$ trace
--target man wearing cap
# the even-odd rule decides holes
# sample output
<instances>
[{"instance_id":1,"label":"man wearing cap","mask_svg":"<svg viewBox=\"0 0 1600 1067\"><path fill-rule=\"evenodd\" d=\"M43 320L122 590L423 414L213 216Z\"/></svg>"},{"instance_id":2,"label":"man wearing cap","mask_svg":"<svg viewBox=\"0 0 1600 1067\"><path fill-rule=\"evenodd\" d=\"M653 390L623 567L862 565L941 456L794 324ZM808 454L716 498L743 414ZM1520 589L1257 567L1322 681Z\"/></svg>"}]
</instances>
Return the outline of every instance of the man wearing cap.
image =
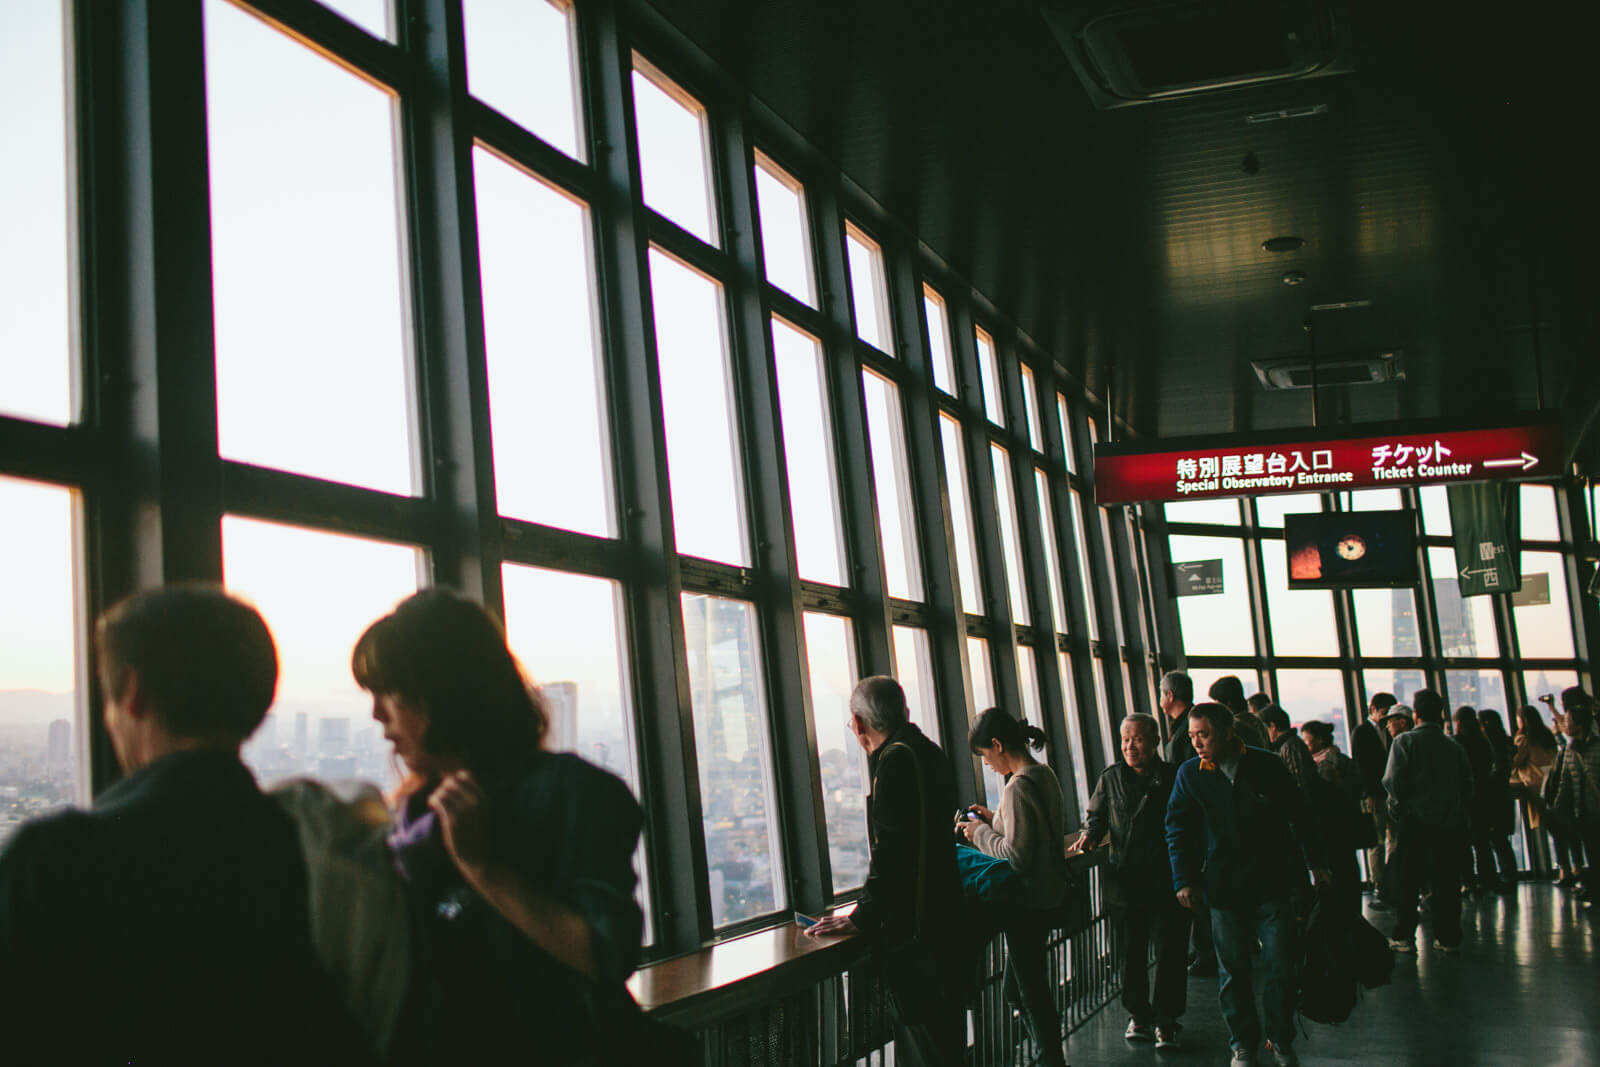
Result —
<instances>
[{"instance_id":1,"label":"man wearing cap","mask_svg":"<svg viewBox=\"0 0 1600 1067\"><path fill-rule=\"evenodd\" d=\"M1354 731L1351 741L1352 757L1356 765L1362 793L1362 809L1373 820L1377 843L1374 847L1366 850L1367 865L1377 904L1387 907L1380 888L1383 884L1386 854L1384 844L1388 828L1386 796L1383 791L1382 780L1392 739L1382 724L1384 717L1397 702L1393 693L1379 692L1373 695L1369 703L1368 716Z\"/></svg>"}]
</instances>

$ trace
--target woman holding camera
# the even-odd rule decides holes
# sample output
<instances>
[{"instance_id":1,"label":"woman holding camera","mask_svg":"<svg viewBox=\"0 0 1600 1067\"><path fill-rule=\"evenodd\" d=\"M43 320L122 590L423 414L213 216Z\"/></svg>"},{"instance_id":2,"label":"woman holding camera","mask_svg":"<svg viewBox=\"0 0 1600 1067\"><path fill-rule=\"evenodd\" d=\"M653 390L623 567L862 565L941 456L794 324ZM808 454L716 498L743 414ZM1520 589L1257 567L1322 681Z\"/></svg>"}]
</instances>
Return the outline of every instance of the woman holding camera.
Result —
<instances>
[{"instance_id":1,"label":"woman holding camera","mask_svg":"<svg viewBox=\"0 0 1600 1067\"><path fill-rule=\"evenodd\" d=\"M1020 723L998 707L983 712L969 734L969 749L1006 782L997 811L976 805L969 810L974 817L957 823L957 833L985 854L1008 862L1020 877L1027 911L1006 925L1008 995L1025 1007L1042 1064L1064 1067L1060 1022L1048 976L1046 941L1050 928L1048 911L1062 904L1066 889L1063 798L1059 780L1049 766L1036 760L1029 748L1042 749L1047 738L1033 725Z\"/></svg>"}]
</instances>

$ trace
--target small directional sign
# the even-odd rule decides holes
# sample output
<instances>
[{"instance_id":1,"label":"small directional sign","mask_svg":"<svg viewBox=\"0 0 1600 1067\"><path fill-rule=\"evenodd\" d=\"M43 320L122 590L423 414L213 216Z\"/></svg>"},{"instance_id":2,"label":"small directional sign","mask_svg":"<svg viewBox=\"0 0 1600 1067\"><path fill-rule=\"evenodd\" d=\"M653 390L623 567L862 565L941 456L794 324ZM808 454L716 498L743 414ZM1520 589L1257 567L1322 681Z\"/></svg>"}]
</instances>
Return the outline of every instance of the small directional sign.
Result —
<instances>
[{"instance_id":1,"label":"small directional sign","mask_svg":"<svg viewBox=\"0 0 1600 1067\"><path fill-rule=\"evenodd\" d=\"M1222 562L1221 558L1208 560L1172 564L1172 583L1175 596L1214 595L1224 593Z\"/></svg>"},{"instance_id":2,"label":"small directional sign","mask_svg":"<svg viewBox=\"0 0 1600 1067\"><path fill-rule=\"evenodd\" d=\"M1514 487L1508 488L1489 483L1448 486L1447 491L1460 593L1462 597L1516 592L1522 587L1507 531L1519 528L1518 498Z\"/></svg>"},{"instance_id":3,"label":"small directional sign","mask_svg":"<svg viewBox=\"0 0 1600 1067\"><path fill-rule=\"evenodd\" d=\"M1523 575L1521 589L1512 595L1511 600L1513 607L1527 607L1547 605L1551 604L1550 595L1550 575L1544 572Z\"/></svg>"}]
</instances>

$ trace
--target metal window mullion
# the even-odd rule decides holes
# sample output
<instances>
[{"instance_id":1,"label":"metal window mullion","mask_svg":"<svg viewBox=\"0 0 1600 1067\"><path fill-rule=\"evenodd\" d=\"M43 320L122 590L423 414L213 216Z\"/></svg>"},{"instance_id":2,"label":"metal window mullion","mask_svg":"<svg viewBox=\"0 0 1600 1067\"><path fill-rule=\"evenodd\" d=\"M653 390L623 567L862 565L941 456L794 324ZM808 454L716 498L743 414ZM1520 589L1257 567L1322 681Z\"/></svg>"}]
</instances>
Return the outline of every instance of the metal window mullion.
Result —
<instances>
[{"instance_id":1,"label":"metal window mullion","mask_svg":"<svg viewBox=\"0 0 1600 1067\"><path fill-rule=\"evenodd\" d=\"M1254 662L1258 674L1264 678L1263 692L1268 690L1276 701L1278 695L1276 675L1273 671L1274 651L1271 636L1269 596L1267 592L1264 559L1262 549L1263 538L1261 528L1256 524L1253 507L1250 511L1244 547L1245 561L1256 647Z\"/></svg>"},{"instance_id":2,"label":"metal window mullion","mask_svg":"<svg viewBox=\"0 0 1600 1067\"><path fill-rule=\"evenodd\" d=\"M489 424L489 403L470 139L464 132L470 105L467 94L461 0L412 0L402 6L406 42L423 73L401 104L411 269L424 484L437 516L430 555L433 580L457 587L503 619L501 530L498 523Z\"/></svg>"},{"instance_id":3,"label":"metal window mullion","mask_svg":"<svg viewBox=\"0 0 1600 1067\"><path fill-rule=\"evenodd\" d=\"M663 956L696 949L711 935L713 926L681 593L682 586L672 522L661 398L656 369L643 205L639 192L631 88L631 54L612 0L598 0L579 11L578 35L590 120L591 149L601 179L594 209L604 360L613 387L609 395L622 538L639 560L636 580L626 586L628 642L658 944Z\"/></svg>"},{"instance_id":4,"label":"metal window mullion","mask_svg":"<svg viewBox=\"0 0 1600 1067\"><path fill-rule=\"evenodd\" d=\"M1158 504L1143 506L1143 520L1146 525L1145 545L1152 558L1148 560L1151 589L1151 611L1154 619L1159 666L1163 672L1176 670L1183 655L1182 633L1171 583L1171 558L1169 536L1162 506Z\"/></svg>"},{"instance_id":5,"label":"metal window mullion","mask_svg":"<svg viewBox=\"0 0 1600 1067\"><path fill-rule=\"evenodd\" d=\"M80 4L76 11L76 68L81 117L80 204L83 215L86 411L98 439L98 476L87 491L87 609L92 616L135 589L180 580L221 581L221 464L218 451L210 244L209 183L202 6L199 0L136 0L122 5ZM91 782L96 793L120 774L103 731L96 697L91 698Z\"/></svg>"},{"instance_id":6,"label":"metal window mullion","mask_svg":"<svg viewBox=\"0 0 1600 1067\"><path fill-rule=\"evenodd\" d=\"M801 593L769 326L761 299L761 271L756 236L753 159L745 142L742 121L712 122L712 137L723 198L724 239L735 269L725 281L731 345L745 462L747 501L755 538L757 602L767 664L768 720L773 746L791 906L814 912L831 900L833 887L801 603Z\"/></svg>"},{"instance_id":7,"label":"metal window mullion","mask_svg":"<svg viewBox=\"0 0 1600 1067\"><path fill-rule=\"evenodd\" d=\"M1571 612L1575 653L1579 663L1580 683L1587 683L1590 692L1594 692L1590 670L1597 658L1595 642L1600 640L1600 599L1587 595L1584 582L1585 569L1593 571L1596 565L1583 560L1585 547L1600 539L1600 532L1590 528L1588 502L1591 489L1581 484L1575 484L1558 490L1558 529L1564 542L1563 569L1568 583L1569 603L1577 605L1577 612Z\"/></svg>"}]
</instances>

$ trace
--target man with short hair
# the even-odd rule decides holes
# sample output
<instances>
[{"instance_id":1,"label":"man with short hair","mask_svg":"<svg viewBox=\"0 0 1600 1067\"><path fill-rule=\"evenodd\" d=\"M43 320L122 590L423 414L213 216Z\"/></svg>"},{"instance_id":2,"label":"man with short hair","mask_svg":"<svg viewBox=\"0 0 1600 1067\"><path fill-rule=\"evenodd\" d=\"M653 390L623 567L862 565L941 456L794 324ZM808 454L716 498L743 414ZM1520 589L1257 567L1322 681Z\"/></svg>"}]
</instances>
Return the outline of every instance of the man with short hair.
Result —
<instances>
[{"instance_id":1,"label":"man with short hair","mask_svg":"<svg viewBox=\"0 0 1600 1067\"><path fill-rule=\"evenodd\" d=\"M1286 712L1278 705L1269 703L1258 716L1267 733L1270 749L1278 755L1311 805L1316 809L1321 781L1310 752L1304 742L1293 730Z\"/></svg>"},{"instance_id":2,"label":"man with short hair","mask_svg":"<svg viewBox=\"0 0 1600 1067\"><path fill-rule=\"evenodd\" d=\"M958 1067L965 1059L964 1017L960 1011L959 936L963 927L954 840L949 827L950 813L956 809L954 774L942 750L909 721L904 690L892 677L875 676L862 679L850 696L851 728L868 757L870 792L866 802L870 845L869 872L856 906L849 915L824 918L806 932L813 937L860 932L870 935L881 957L895 1015L897 1060L929 1067ZM918 938L928 950L931 973L910 973L900 964L915 954L906 952Z\"/></svg>"},{"instance_id":3,"label":"man with short hair","mask_svg":"<svg viewBox=\"0 0 1600 1067\"><path fill-rule=\"evenodd\" d=\"M1191 739L1199 756L1178 771L1168 807L1166 829L1170 866L1179 903L1192 909L1202 898L1208 904L1221 973L1219 1000L1229 1029L1234 1065L1254 1065L1264 1029L1277 1065L1296 1065L1294 1009L1298 999L1295 976L1297 925L1290 896L1309 866L1319 887L1330 883L1323 842L1304 798L1281 761L1269 752L1244 745L1233 731L1233 712L1223 704L1198 704L1190 713ZM1252 985L1252 953L1259 940L1263 975L1262 1012L1258 1016Z\"/></svg>"},{"instance_id":4,"label":"man with short hair","mask_svg":"<svg viewBox=\"0 0 1600 1067\"><path fill-rule=\"evenodd\" d=\"M1164 675L1160 682L1158 703L1161 711L1167 718L1169 737L1162 755L1163 759L1175 769L1195 755L1193 748L1188 736L1188 713L1193 704L1193 682L1187 674L1173 670Z\"/></svg>"},{"instance_id":5,"label":"man with short hair","mask_svg":"<svg viewBox=\"0 0 1600 1067\"><path fill-rule=\"evenodd\" d=\"M1392 739L1382 724L1384 716L1398 703L1393 693L1379 692L1373 695L1369 703L1367 718L1354 731L1351 742L1352 753L1361 785L1363 811L1367 812L1374 824L1377 844L1366 851L1369 876L1374 890L1374 903L1381 907L1389 907L1381 889L1384 883L1385 857L1384 840L1388 830L1386 795L1383 791L1382 780Z\"/></svg>"},{"instance_id":6,"label":"man with short hair","mask_svg":"<svg viewBox=\"0 0 1600 1067\"><path fill-rule=\"evenodd\" d=\"M1177 1049L1186 999L1185 957L1191 914L1180 906L1173 892L1164 839L1164 820L1175 769L1158 757L1157 721L1149 715L1133 714L1124 719L1120 731L1122 762L1108 767L1099 778L1089 803L1081 842L1087 852L1106 840L1110 847L1107 903L1125 931L1122 967L1122 1004L1131 1016L1124 1036L1129 1040L1155 1040L1157 1049ZM1150 994L1148 959L1152 934L1156 945L1157 969L1153 998Z\"/></svg>"},{"instance_id":7,"label":"man with short hair","mask_svg":"<svg viewBox=\"0 0 1600 1067\"><path fill-rule=\"evenodd\" d=\"M106 731L126 777L99 795L90 809L62 811L24 825L0 856L0 1023L12 1062L252 1063L370 1062L373 1058L313 954L306 869L293 822L258 786L240 759L240 746L261 722L274 698L278 664L271 636L256 610L212 587L186 586L139 594L116 605L98 623L95 639Z\"/></svg>"},{"instance_id":8,"label":"man with short hair","mask_svg":"<svg viewBox=\"0 0 1600 1067\"><path fill-rule=\"evenodd\" d=\"M1338 750L1335 744L1333 724L1312 719L1300 727L1304 743L1314 762L1323 787L1316 802L1326 835L1334 898L1342 912L1352 919L1361 916L1361 891L1359 871L1356 859L1358 831L1370 818L1361 808L1360 782L1355 762Z\"/></svg>"},{"instance_id":9,"label":"man with short hair","mask_svg":"<svg viewBox=\"0 0 1600 1067\"><path fill-rule=\"evenodd\" d=\"M1259 692L1248 698L1247 705L1250 712L1260 717L1264 711L1274 703L1269 695Z\"/></svg>"},{"instance_id":10,"label":"man with short hair","mask_svg":"<svg viewBox=\"0 0 1600 1067\"><path fill-rule=\"evenodd\" d=\"M1250 711L1244 693L1242 681L1236 675L1225 675L1215 680L1209 688L1208 694L1212 700L1227 707L1233 715L1233 734L1248 746L1265 749L1269 747L1265 729L1254 713Z\"/></svg>"},{"instance_id":11,"label":"man with short hair","mask_svg":"<svg viewBox=\"0 0 1600 1067\"><path fill-rule=\"evenodd\" d=\"M1398 842L1392 862L1402 864L1391 947L1400 952L1415 952L1418 891L1425 885L1429 888L1436 949L1448 953L1458 951L1462 936L1460 912L1462 861L1468 851L1468 829L1473 790L1470 764L1464 748L1443 730L1444 701L1436 691L1421 688L1413 696L1417 727L1394 739L1383 781L1391 817L1398 826Z\"/></svg>"}]
</instances>

